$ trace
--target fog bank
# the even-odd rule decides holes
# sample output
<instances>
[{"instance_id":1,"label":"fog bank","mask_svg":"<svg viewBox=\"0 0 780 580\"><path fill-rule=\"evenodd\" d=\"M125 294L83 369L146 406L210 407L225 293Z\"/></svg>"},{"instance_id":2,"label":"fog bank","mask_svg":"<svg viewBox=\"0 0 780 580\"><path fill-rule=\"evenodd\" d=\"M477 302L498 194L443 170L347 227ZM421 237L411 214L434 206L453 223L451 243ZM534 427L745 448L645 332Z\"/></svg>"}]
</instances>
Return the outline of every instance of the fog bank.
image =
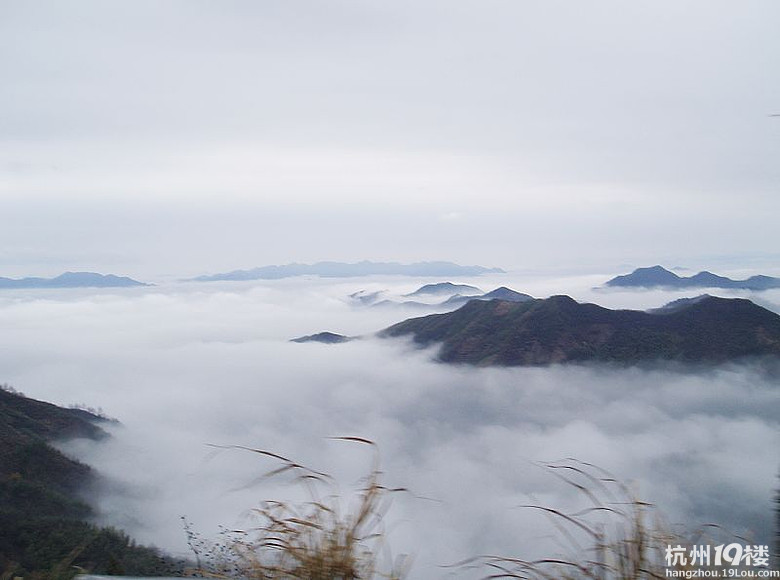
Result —
<instances>
[{"instance_id":1,"label":"fog bank","mask_svg":"<svg viewBox=\"0 0 780 580\"><path fill-rule=\"evenodd\" d=\"M0 322L8 331L0 338L2 379L32 396L62 403L86 403L122 420L107 443L72 442L65 449L94 466L106 478L94 496L103 522L121 526L140 541L154 543L179 555L188 552L180 517L185 515L204 536L217 535L219 525L243 525L247 510L264 499L301 498L300 491L282 480L257 478L279 464L242 451L216 451L208 444L248 446L271 450L337 477L347 495L370 465L371 453L361 446L327 439L347 435L366 437L378 443L387 485L408 487L413 493L396 495L386 523L391 551L415 555L414 578L439 578L452 573L437 566L482 553L527 557L561 550L547 519L515 507L532 502L563 509L584 508L581 497L538 464L570 457L598 465L625 481L639 497L657 504L670 526L716 523L767 544L772 536L772 502L778 468L780 388L776 379L746 365L725 366L702 373L593 367L487 369L447 366L432 361L434 351L414 350L408 342L368 338L342 345L292 344L287 339L322 330L364 335L420 311L355 307L345 297L356 290L386 288L400 295L423 281L388 279L361 280L290 280L257 284L187 284L129 291L4 294L0 299ZM593 290L594 277L521 280L510 277L468 281L488 290L499 281L539 296L568 291L581 300L594 300L609 306L659 306L678 294L661 292L603 293Z\"/></svg>"}]
</instances>

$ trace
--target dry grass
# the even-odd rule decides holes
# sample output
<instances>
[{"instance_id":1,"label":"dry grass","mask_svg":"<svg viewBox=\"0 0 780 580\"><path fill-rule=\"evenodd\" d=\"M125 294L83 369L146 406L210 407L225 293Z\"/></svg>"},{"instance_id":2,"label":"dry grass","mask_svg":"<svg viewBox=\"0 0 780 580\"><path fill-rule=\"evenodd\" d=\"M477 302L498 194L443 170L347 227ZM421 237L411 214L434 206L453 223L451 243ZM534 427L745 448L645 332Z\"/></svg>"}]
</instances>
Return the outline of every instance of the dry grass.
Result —
<instances>
[{"instance_id":1,"label":"dry grass","mask_svg":"<svg viewBox=\"0 0 780 580\"><path fill-rule=\"evenodd\" d=\"M213 544L203 541L186 526L190 545L198 559L198 572L228 578L288 580L368 580L378 578L400 580L407 575L410 563L407 558L385 559L391 563L388 570L380 570L379 556L387 550L382 524L392 493L408 491L404 488L388 488L383 485L376 445L370 440L354 437L335 438L370 446L374 453L372 466L346 510L337 494L322 495L321 491L336 488L332 478L269 451L236 446L228 447L262 455L280 463L266 477L288 473L306 488L309 499L301 505L269 500L251 511L259 525L246 530L225 530L221 541ZM607 472L591 464L570 459L544 465L553 475L576 490L588 506L570 514L548 506L531 504L516 507L545 513L549 517L561 545L561 555L533 560L497 555L482 555L448 566L451 574L468 573L470 578L476 573L485 579L511 578L533 580L651 580L667 578L666 548L671 545L689 548L693 545L713 543L718 536L734 541L735 537L712 525L706 525L691 537L672 532L657 515L653 505L641 500L623 483ZM686 566L675 566L672 570L687 570Z\"/></svg>"},{"instance_id":2,"label":"dry grass","mask_svg":"<svg viewBox=\"0 0 780 580\"><path fill-rule=\"evenodd\" d=\"M312 580L367 580L375 578L402 579L408 571L408 560L402 557L391 563L389 570L380 570L380 555L385 551L382 519L388 507L391 495L405 489L385 487L382 483L377 448L371 440L354 437L340 437L335 439L371 446L373 450L373 463L367 475L360 483L360 488L345 509L336 493L323 494L323 490L332 492L336 485L329 475L306 467L270 451L237 446L229 447L255 453L276 461L281 465L265 475L271 477L287 473L293 476L294 481L304 486L310 499L300 505L277 501L267 501L251 511L257 526L244 530L224 530L222 540L216 543L205 542L186 526L189 542L198 559L199 572L225 577L283 580L301 579Z\"/></svg>"},{"instance_id":3,"label":"dry grass","mask_svg":"<svg viewBox=\"0 0 780 580\"><path fill-rule=\"evenodd\" d=\"M506 556L484 555L456 564L460 568L489 570L484 579L517 578L533 580L646 580L667 578L667 570L687 570L692 568L684 566L667 567L665 557L666 547L681 545L687 549L694 544L704 544L713 541L713 533L734 541L735 537L715 525L705 525L693 536L672 532L657 514L653 505L641 500L623 483L607 472L593 465L572 459L544 465L550 472L567 485L575 488L588 504L584 509L571 513L540 505L516 506L528 510L541 511L548 515L562 543L560 556L531 560Z\"/></svg>"}]
</instances>

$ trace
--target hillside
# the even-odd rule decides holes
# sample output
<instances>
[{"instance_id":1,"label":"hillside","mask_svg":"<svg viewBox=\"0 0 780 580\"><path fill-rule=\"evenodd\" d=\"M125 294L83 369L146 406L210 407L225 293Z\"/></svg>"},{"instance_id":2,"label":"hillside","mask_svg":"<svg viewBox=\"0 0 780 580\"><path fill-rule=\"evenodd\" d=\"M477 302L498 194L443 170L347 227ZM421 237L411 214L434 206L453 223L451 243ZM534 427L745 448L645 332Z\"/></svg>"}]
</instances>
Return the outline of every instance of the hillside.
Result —
<instances>
[{"instance_id":1,"label":"hillside","mask_svg":"<svg viewBox=\"0 0 780 580\"><path fill-rule=\"evenodd\" d=\"M410 319L390 327L379 333L381 337L410 336L422 347L441 342L440 361L481 365L547 365L555 363L597 361L631 364L647 361L670 360L689 362L724 362L744 357L765 356L780 356L780 316L744 299L702 298L666 311L652 313L627 310L610 310L594 304L580 304L567 296L555 296L547 299L522 302L494 301L471 301L455 312Z\"/></svg>"},{"instance_id":2,"label":"hillside","mask_svg":"<svg viewBox=\"0 0 780 580\"><path fill-rule=\"evenodd\" d=\"M61 408L51 404L27 398L5 387L0 389L0 574L3 578L29 575L42 578L69 578L75 574L77 567L98 574L166 575L180 570L181 565L159 554L156 550L135 545L133 541L120 531L96 527L87 521L95 514L84 498L97 477L91 468L66 456L50 445L50 441L77 438L103 439L109 435L101 427L107 420L82 410Z\"/></svg>"}]
</instances>

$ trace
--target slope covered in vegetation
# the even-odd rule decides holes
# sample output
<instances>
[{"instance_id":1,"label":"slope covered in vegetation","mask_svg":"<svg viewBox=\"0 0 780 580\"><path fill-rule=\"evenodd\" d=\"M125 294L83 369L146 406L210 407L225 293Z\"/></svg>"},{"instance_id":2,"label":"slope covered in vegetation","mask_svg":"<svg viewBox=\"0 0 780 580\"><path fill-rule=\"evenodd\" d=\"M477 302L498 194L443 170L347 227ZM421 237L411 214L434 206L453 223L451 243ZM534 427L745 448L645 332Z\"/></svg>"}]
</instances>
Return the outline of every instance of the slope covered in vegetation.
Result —
<instances>
[{"instance_id":1,"label":"slope covered in vegetation","mask_svg":"<svg viewBox=\"0 0 780 580\"><path fill-rule=\"evenodd\" d=\"M44 579L65 579L84 571L97 574L162 575L180 572L183 565L159 553L156 549L138 546L123 532L109 528L101 528L89 522L94 512L84 499L97 476L91 468L66 456L51 445L51 441L79 437L99 439L109 436L100 426L108 420L83 410L67 409L25 397L5 386L0 391L0 575L4 578L19 576Z\"/></svg>"},{"instance_id":2,"label":"slope covered in vegetation","mask_svg":"<svg viewBox=\"0 0 780 580\"><path fill-rule=\"evenodd\" d=\"M423 346L441 343L439 358L445 362L485 365L546 365L554 363L596 361L626 364L664 360L697 363L720 363L746 357L780 356L780 316L745 299L725 299L708 296L667 311L652 313L628 310L612 310L593 304L581 304L567 296L554 296L547 299L522 302L494 301L472 301L454 312L410 319L392 326L379 334L385 337L411 335L415 342Z\"/></svg>"}]
</instances>

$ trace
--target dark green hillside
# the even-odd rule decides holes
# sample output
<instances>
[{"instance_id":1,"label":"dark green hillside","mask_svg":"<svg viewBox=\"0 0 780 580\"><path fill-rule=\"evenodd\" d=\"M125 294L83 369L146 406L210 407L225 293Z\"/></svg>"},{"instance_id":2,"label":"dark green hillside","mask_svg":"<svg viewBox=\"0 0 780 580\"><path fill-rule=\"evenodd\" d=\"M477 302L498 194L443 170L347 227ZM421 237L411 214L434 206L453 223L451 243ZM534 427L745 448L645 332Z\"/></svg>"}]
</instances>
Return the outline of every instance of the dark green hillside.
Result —
<instances>
[{"instance_id":1,"label":"dark green hillside","mask_svg":"<svg viewBox=\"0 0 780 580\"><path fill-rule=\"evenodd\" d=\"M2 507L3 511L18 510L20 505L40 511L51 511L63 515L67 513L84 516L89 511L86 507L68 497L86 486L93 476L89 467L66 457L47 443L52 440L81 437L95 439L106 437L106 432L98 426L101 419L83 411L60 408L51 404L27 398L0 388L0 486L4 500ZM57 506L53 496L63 499L61 505ZM31 499L38 495L39 505ZM44 506L49 506L52 510L43 510Z\"/></svg>"},{"instance_id":2,"label":"dark green hillside","mask_svg":"<svg viewBox=\"0 0 780 580\"><path fill-rule=\"evenodd\" d=\"M51 404L30 399L3 387L0 391L0 577L5 578L19 576L30 578L71 578L79 568L98 574L119 573L137 575L159 575L176 573L181 566L152 549L136 546L123 532L97 527L87 521L94 513L83 497L96 476L88 466L67 457L49 444L51 440L81 437L95 439L107 438L107 434L99 425L107 421L83 410L61 408Z\"/></svg>"},{"instance_id":3,"label":"dark green hillside","mask_svg":"<svg viewBox=\"0 0 780 580\"><path fill-rule=\"evenodd\" d=\"M422 346L441 343L440 357L441 361L486 365L545 365L564 362L602 361L630 364L646 361L671 360L686 362L723 362L751 356L780 355L780 316L756 305L748 300L707 297L667 312L654 313L626 310L611 310L592 304L580 304L567 296L555 296L547 299L517 303L498 300L488 301L471 301L455 312L410 319L390 327L379 334L385 337L411 335Z\"/></svg>"}]
</instances>

